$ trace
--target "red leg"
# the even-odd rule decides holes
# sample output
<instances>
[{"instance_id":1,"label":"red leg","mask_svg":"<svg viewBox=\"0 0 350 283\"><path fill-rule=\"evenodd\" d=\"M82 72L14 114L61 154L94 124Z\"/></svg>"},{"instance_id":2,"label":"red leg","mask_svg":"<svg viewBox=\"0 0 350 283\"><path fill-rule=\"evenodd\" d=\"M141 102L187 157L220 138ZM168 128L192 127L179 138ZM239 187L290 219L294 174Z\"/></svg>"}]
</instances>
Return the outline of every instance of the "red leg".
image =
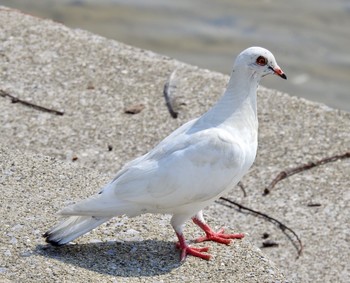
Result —
<instances>
[{"instance_id":1,"label":"red leg","mask_svg":"<svg viewBox=\"0 0 350 283\"><path fill-rule=\"evenodd\" d=\"M178 233L176 232L177 238L178 236L179 241L177 244L177 249L178 247L181 251L180 260L183 261L184 261L187 255L190 255L198 257L203 259L208 260L210 259L211 255L202 253L203 252L207 252L209 248L210 247L197 248L191 247L187 245L184 237L183 234Z\"/></svg>"},{"instance_id":2,"label":"red leg","mask_svg":"<svg viewBox=\"0 0 350 283\"><path fill-rule=\"evenodd\" d=\"M231 241L231 239L242 239L244 236L244 234L225 234L223 229L217 232L213 231L208 225L199 219L195 217L191 219L193 220L193 222L201 228L206 234L206 236L196 239L196 242L210 241L214 241L220 243L228 245Z\"/></svg>"}]
</instances>

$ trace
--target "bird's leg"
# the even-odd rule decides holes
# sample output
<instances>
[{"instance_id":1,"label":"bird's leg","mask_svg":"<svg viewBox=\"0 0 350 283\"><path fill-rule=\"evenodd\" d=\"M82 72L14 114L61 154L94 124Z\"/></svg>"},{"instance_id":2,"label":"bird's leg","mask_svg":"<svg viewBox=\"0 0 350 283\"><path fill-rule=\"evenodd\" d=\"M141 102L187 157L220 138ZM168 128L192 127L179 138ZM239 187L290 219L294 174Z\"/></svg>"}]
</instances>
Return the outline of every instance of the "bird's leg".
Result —
<instances>
[{"instance_id":1,"label":"bird's leg","mask_svg":"<svg viewBox=\"0 0 350 283\"><path fill-rule=\"evenodd\" d=\"M185 260L187 255L190 255L198 257L203 259L208 260L210 259L211 255L203 253L208 251L209 247L197 248L189 246L186 242L185 238L183 234L183 230L184 222L189 218L191 218L187 215L174 215L171 220L171 223L174 229L179 241L176 245L177 248L181 250L180 258L181 262Z\"/></svg>"},{"instance_id":2,"label":"bird's leg","mask_svg":"<svg viewBox=\"0 0 350 283\"><path fill-rule=\"evenodd\" d=\"M201 228L206 234L206 236L197 238L195 241L198 242L208 241L212 241L227 245L231 243L231 239L242 239L245 235L240 233L238 234L225 234L223 228L221 229L217 232L213 231L205 222L201 210L197 215L192 218L193 222Z\"/></svg>"}]
</instances>

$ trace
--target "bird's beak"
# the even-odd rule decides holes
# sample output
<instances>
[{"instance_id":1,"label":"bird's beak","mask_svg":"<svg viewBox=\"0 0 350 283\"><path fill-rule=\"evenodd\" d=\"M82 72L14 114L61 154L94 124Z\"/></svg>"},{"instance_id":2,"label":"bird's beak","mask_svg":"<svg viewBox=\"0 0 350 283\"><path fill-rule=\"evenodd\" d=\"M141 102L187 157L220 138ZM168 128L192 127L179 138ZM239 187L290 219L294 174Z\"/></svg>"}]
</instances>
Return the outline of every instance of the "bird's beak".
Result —
<instances>
[{"instance_id":1,"label":"bird's beak","mask_svg":"<svg viewBox=\"0 0 350 283\"><path fill-rule=\"evenodd\" d=\"M270 68L274 73L275 74L279 76L284 79L287 79L287 77L283 71L282 71L278 66L274 68L270 67Z\"/></svg>"}]
</instances>

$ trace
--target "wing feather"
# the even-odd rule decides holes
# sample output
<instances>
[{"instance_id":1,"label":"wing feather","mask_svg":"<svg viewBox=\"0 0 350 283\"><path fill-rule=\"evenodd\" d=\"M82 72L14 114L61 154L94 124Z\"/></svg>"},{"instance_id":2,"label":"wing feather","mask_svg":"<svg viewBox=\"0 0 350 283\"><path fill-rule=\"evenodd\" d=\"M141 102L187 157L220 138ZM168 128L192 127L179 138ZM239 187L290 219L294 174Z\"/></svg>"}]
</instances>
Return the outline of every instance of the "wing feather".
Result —
<instances>
[{"instance_id":1,"label":"wing feather","mask_svg":"<svg viewBox=\"0 0 350 283\"><path fill-rule=\"evenodd\" d=\"M116 179L110 185L109 190L113 190L115 198L137 204L142 205L150 206L156 209L165 209L170 207L179 206L192 202L202 202L214 198L223 191L234 181L240 166L244 157L240 145L234 143L224 131L219 129L210 129L190 135L185 134L174 138L173 142L169 141L157 147L138 162L130 166Z\"/></svg>"}]
</instances>

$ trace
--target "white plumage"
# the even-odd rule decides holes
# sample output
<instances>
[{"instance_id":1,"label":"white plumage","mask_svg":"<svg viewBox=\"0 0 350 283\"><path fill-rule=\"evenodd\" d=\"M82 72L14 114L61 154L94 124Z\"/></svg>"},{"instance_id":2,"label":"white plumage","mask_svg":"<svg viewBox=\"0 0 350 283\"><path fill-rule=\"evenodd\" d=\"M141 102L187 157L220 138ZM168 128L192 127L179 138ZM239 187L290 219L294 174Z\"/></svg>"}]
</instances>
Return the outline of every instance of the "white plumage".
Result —
<instances>
[{"instance_id":1,"label":"white plumage","mask_svg":"<svg viewBox=\"0 0 350 283\"><path fill-rule=\"evenodd\" d=\"M104 187L100 193L69 207L65 208L58 213L68 218L44 234L47 242L56 245L63 245L88 232L113 217L119 215L127 215L132 217L145 213L165 213L173 215L171 223L179 239L178 246L181 250L181 260L189 254L209 260L210 255L204 253L208 248L198 249L187 245L183 233L183 226L188 219L192 218L195 223L205 231L206 236L199 241L210 240L228 244L231 238L242 238L243 234L224 234L222 230L216 233L204 222L201 210L223 194L228 190L233 188L252 165L256 156L258 127L256 99L256 90L261 77L274 73L286 79L285 75L278 66L273 55L268 50L258 47L252 47L245 50L236 58L230 80L223 96L211 109L199 118L186 123L167 137L148 153L126 164L112 181Z\"/></svg>"}]
</instances>

